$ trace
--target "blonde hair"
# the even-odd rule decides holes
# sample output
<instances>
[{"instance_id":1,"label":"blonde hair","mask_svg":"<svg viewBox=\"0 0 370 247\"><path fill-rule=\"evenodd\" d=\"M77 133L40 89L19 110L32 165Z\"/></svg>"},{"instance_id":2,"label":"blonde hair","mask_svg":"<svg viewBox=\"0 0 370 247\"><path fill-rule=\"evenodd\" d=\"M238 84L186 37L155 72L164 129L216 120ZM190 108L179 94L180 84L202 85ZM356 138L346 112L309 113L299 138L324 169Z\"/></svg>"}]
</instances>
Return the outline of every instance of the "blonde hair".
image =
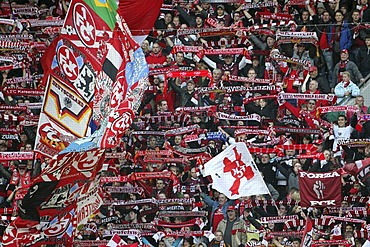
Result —
<instances>
[{"instance_id":1,"label":"blonde hair","mask_svg":"<svg viewBox=\"0 0 370 247\"><path fill-rule=\"evenodd\" d=\"M346 71L342 72L342 75L347 74L345 75L349 75L348 76L351 80L351 75L349 71Z\"/></svg>"}]
</instances>

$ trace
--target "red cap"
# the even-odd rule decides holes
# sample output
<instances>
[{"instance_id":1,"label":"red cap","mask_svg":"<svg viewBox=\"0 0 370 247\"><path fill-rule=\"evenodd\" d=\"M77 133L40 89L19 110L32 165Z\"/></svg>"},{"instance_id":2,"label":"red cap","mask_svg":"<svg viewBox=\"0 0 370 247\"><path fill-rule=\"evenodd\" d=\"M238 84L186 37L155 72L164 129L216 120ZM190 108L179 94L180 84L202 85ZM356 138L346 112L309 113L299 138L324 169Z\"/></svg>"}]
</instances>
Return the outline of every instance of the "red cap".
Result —
<instances>
[{"instance_id":1,"label":"red cap","mask_svg":"<svg viewBox=\"0 0 370 247\"><path fill-rule=\"evenodd\" d=\"M234 211L235 209L235 207L233 206L228 206L227 209L227 211Z\"/></svg>"},{"instance_id":2,"label":"red cap","mask_svg":"<svg viewBox=\"0 0 370 247\"><path fill-rule=\"evenodd\" d=\"M318 69L317 68L316 66L310 66L309 68L309 72L312 72Z\"/></svg>"},{"instance_id":3,"label":"red cap","mask_svg":"<svg viewBox=\"0 0 370 247\"><path fill-rule=\"evenodd\" d=\"M343 49L342 51L341 49L341 53L344 53L349 54L349 53L347 49Z\"/></svg>"},{"instance_id":4,"label":"red cap","mask_svg":"<svg viewBox=\"0 0 370 247\"><path fill-rule=\"evenodd\" d=\"M324 142L323 141L322 139L317 139L313 141L313 144L320 145Z\"/></svg>"}]
</instances>

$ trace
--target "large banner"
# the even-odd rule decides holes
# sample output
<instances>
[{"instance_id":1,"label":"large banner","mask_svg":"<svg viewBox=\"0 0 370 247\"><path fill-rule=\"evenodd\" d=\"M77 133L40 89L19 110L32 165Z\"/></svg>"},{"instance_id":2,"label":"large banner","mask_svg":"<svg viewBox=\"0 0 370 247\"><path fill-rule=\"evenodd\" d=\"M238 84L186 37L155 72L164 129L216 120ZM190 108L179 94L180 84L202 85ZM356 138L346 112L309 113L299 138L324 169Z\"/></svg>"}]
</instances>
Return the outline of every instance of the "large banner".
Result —
<instances>
[{"instance_id":1,"label":"large banner","mask_svg":"<svg viewBox=\"0 0 370 247\"><path fill-rule=\"evenodd\" d=\"M325 173L317 173L313 172L299 171L299 180L301 203L301 207L333 207L340 206L342 197L341 193L341 189L337 189L342 187L341 180L341 174L336 171Z\"/></svg>"},{"instance_id":2,"label":"large banner","mask_svg":"<svg viewBox=\"0 0 370 247\"><path fill-rule=\"evenodd\" d=\"M71 2L60 36L49 47L43 58L43 66L45 73L44 82L46 89L44 103L41 114L36 140L35 151L51 158L71 143L78 138L90 136L99 130L92 138L94 138L95 147L110 148L118 145L121 137L132 122L147 86L147 78L149 71L143 51L133 38L124 19L116 13L118 7L115 1L76 0ZM138 10L138 12L149 11L148 8ZM139 24L142 20L136 20Z\"/></svg>"},{"instance_id":3,"label":"large banner","mask_svg":"<svg viewBox=\"0 0 370 247\"><path fill-rule=\"evenodd\" d=\"M105 156L105 150L101 149L94 149L86 152L70 153L61 155L48 166L33 182L28 192L19 205L19 217L9 225L5 232L3 246L38 246L44 244L66 244L71 243L76 230L77 224L84 224L89 216L96 212L103 203L101 195L100 180L100 174Z\"/></svg>"}]
</instances>

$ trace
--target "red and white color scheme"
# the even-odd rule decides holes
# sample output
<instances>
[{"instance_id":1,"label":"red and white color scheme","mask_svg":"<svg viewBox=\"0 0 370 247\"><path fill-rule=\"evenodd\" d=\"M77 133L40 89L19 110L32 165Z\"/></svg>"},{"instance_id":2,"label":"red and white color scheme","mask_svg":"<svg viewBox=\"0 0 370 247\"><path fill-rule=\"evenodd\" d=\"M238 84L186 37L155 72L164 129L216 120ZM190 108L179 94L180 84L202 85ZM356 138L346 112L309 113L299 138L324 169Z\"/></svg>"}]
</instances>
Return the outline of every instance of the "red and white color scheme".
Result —
<instances>
[{"instance_id":1,"label":"red and white color scheme","mask_svg":"<svg viewBox=\"0 0 370 247\"><path fill-rule=\"evenodd\" d=\"M326 173L318 173L302 171L299 171L299 181L301 201L301 207L325 207L330 206L334 207L336 206L340 206L342 196L340 188L341 186L341 174L337 171L330 172Z\"/></svg>"},{"instance_id":2,"label":"red and white color scheme","mask_svg":"<svg viewBox=\"0 0 370 247\"><path fill-rule=\"evenodd\" d=\"M211 175L213 182L212 187L225 195L230 199L236 199L243 196L247 196L265 194L269 194L268 189L252 157L247 148L245 143L239 142L231 145L218 155L205 164L202 172L203 176Z\"/></svg>"}]
</instances>

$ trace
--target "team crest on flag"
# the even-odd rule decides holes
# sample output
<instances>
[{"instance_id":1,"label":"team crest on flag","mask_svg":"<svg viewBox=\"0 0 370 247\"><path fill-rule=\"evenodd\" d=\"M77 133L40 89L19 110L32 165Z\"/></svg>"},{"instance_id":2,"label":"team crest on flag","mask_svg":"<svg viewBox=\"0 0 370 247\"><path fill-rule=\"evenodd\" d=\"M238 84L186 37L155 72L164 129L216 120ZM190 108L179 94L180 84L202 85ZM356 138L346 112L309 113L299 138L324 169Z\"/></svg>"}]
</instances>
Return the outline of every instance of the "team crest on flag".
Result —
<instances>
[{"instance_id":1,"label":"team crest on flag","mask_svg":"<svg viewBox=\"0 0 370 247\"><path fill-rule=\"evenodd\" d=\"M50 81L48 87L43 109L44 113L67 129L76 136L81 137L85 136L86 134L92 111L87 102L82 99L74 92L69 88L59 81L56 77L51 76L49 77Z\"/></svg>"},{"instance_id":2,"label":"team crest on flag","mask_svg":"<svg viewBox=\"0 0 370 247\"><path fill-rule=\"evenodd\" d=\"M231 145L222 152L205 164L202 172L203 176L211 175L213 182L212 187L225 195L231 199L236 199L243 196L247 196L265 194L269 194L268 189L254 161L245 144L246 143L238 142L238 143Z\"/></svg>"}]
</instances>

